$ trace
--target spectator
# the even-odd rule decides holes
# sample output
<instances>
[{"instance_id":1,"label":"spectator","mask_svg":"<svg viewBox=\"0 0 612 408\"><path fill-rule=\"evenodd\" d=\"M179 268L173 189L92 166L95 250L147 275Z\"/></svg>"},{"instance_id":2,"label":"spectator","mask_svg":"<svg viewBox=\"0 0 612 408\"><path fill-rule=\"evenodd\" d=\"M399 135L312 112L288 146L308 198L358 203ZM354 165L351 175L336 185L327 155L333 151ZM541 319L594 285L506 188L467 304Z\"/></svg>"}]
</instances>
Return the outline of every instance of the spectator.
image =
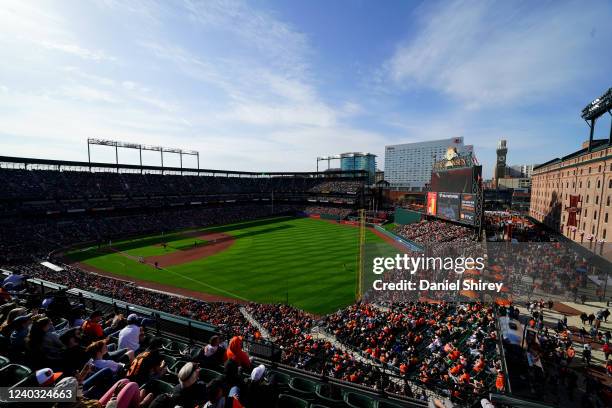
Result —
<instances>
[{"instance_id":1,"label":"spectator","mask_svg":"<svg viewBox=\"0 0 612 408\"><path fill-rule=\"evenodd\" d=\"M188 362L180 370L178 374L179 384L175 386L172 396L172 400L175 405L179 405L185 407L190 407L199 406L206 401L207 397L205 384L200 381L199 378L200 369L197 363Z\"/></svg>"},{"instance_id":2,"label":"spectator","mask_svg":"<svg viewBox=\"0 0 612 408\"><path fill-rule=\"evenodd\" d=\"M249 369L251 365L250 359L246 352L243 351L242 346L243 341L241 337L235 335L230 341L229 346L227 352L227 359L235 361L239 366L245 369Z\"/></svg>"},{"instance_id":3,"label":"spectator","mask_svg":"<svg viewBox=\"0 0 612 408\"><path fill-rule=\"evenodd\" d=\"M225 408L225 398L223 395L223 383L218 379L212 379L207 385L207 401L203 408Z\"/></svg>"},{"instance_id":4,"label":"spectator","mask_svg":"<svg viewBox=\"0 0 612 408\"><path fill-rule=\"evenodd\" d=\"M134 352L138 351L140 347L141 335L140 318L135 314L130 314L127 319L127 326L120 330L119 335L118 348L125 348Z\"/></svg>"},{"instance_id":5,"label":"spectator","mask_svg":"<svg viewBox=\"0 0 612 408\"><path fill-rule=\"evenodd\" d=\"M118 374L125 368L124 364L116 362L112 360L103 359L106 354L107 356L108 350L107 345L105 340L99 340L92 343L87 347L86 351L89 356L93 359L93 363L94 367L98 370L109 368L114 375Z\"/></svg>"},{"instance_id":6,"label":"spectator","mask_svg":"<svg viewBox=\"0 0 612 408\"><path fill-rule=\"evenodd\" d=\"M94 310L90 315L88 319L83 323L82 328L84 334L88 339L93 340L98 340L104 337L104 331L100 323L102 320L102 314L99 310Z\"/></svg>"}]
</instances>

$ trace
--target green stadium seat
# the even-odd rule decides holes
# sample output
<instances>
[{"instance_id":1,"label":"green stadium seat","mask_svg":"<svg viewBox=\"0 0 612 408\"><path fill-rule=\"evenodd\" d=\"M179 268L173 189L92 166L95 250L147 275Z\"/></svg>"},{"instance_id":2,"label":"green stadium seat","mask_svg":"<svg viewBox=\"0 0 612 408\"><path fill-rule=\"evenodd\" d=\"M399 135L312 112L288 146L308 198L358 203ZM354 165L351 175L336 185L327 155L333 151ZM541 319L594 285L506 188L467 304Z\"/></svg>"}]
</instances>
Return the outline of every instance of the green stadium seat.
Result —
<instances>
[{"instance_id":1,"label":"green stadium seat","mask_svg":"<svg viewBox=\"0 0 612 408\"><path fill-rule=\"evenodd\" d=\"M291 393L305 399L311 399L315 397L315 393L317 388L317 383L303 378L295 377L290 380L289 386Z\"/></svg>"},{"instance_id":2,"label":"green stadium seat","mask_svg":"<svg viewBox=\"0 0 612 408\"><path fill-rule=\"evenodd\" d=\"M203 368L201 369L200 370L200 379L205 383L207 383L214 379L218 379L222 377L222 374L218 372L208 369Z\"/></svg>"},{"instance_id":3,"label":"green stadium seat","mask_svg":"<svg viewBox=\"0 0 612 408\"><path fill-rule=\"evenodd\" d=\"M30 387L39 386L38 381L37 383L36 377L34 373L31 373L11 387L11 388L24 387Z\"/></svg>"},{"instance_id":4,"label":"green stadium seat","mask_svg":"<svg viewBox=\"0 0 612 408\"><path fill-rule=\"evenodd\" d=\"M377 408L402 408L402 404L401 406L399 402L394 402L382 400L380 400L379 402L378 400Z\"/></svg>"},{"instance_id":5,"label":"green stadium seat","mask_svg":"<svg viewBox=\"0 0 612 408\"><path fill-rule=\"evenodd\" d=\"M309 402L300 398L293 396L285 394L280 394L278 399L277 408L309 408Z\"/></svg>"},{"instance_id":6,"label":"green stadium seat","mask_svg":"<svg viewBox=\"0 0 612 408\"><path fill-rule=\"evenodd\" d=\"M291 376L288 375L284 373L272 370L269 373L268 378L271 378L273 374L278 384L283 385L287 385L289 384L291 380Z\"/></svg>"},{"instance_id":7,"label":"green stadium seat","mask_svg":"<svg viewBox=\"0 0 612 408\"><path fill-rule=\"evenodd\" d=\"M181 354L188 350L189 346L188 344L182 342L176 341L172 341L167 344L162 346L163 350L174 355Z\"/></svg>"},{"instance_id":8,"label":"green stadium seat","mask_svg":"<svg viewBox=\"0 0 612 408\"><path fill-rule=\"evenodd\" d=\"M32 372L29 368L22 365L16 364L9 364L0 369L0 386L5 387L10 387L14 385L29 376Z\"/></svg>"},{"instance_id":9,"label":"green stadium seat","mask_svg":"<svg viewBox=\"0 0 612 408\"><path fill-rule=\"evenodd\" d=\"M326 383L317 385L315 393L318 399L328 406L333 407L344 406L344 401L341 390L340 388L331 384Z\"/></svg>"},{"instance_id":10,"label":"green stadium seat","mask_svg":"<svg viewBox=\"0 0 612 408\"><path fill-rule=\"evenodd\" d=\"M348 406L352 408L376 408L376 401L369 397L364 395L351 392L348 392L345 396L345 401Z\"/></svg>"},{"instance_id":11,"label":"green stadium seat","mask_svg":"<svg viewBox=\"0 0 612 408\"><path fill-rule=\"evenodd\" d=\"M56 323L54 323L54 327L56 331L60 331L63 329L68 328L68 320L64 318L62 318Z\"/></svg>"},{"instance_id":12,"label":"green stadium seat","mask_svg":"<svg viewBox=\"0 0 612 408\"><path fill-rule=\"evenodd\" d=\"M10 361L7 357L1 356L0 357L0 368L1 368L9 364L10 362Z\"/></svg>"}]
</instances>

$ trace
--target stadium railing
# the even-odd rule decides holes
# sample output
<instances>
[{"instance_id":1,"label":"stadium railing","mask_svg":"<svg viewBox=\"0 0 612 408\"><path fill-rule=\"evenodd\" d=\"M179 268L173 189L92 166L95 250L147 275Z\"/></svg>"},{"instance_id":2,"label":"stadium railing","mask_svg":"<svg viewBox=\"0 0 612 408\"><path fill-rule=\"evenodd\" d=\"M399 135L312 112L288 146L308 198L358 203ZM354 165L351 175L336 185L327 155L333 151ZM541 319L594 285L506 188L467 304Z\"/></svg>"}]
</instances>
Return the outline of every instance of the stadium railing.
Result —
<instances>
[{"instance_id":1,"label":"stadium railing","mask_svg":"<svg viewBox=\"0 0 612 408\"><path fill-rule=\"evenodd\" d=\"M181 317L164 312L136 305L94 293L78 289L71 289L66 286L40 279L34 278L29 278L28 283L37 287L38 291L36 295L38 304L41 304L43 299L48 296L62 291L69 298L83 305L91 310L101 310L111 312L122 313L126 316L132 313L136 313L154 321L155 329L158 332L164 331L184 338L188 340L191 345L197 342L206 342L214 335L219 335L219 331L216 326L184 317Z\"/></svg>"}]
</instances>

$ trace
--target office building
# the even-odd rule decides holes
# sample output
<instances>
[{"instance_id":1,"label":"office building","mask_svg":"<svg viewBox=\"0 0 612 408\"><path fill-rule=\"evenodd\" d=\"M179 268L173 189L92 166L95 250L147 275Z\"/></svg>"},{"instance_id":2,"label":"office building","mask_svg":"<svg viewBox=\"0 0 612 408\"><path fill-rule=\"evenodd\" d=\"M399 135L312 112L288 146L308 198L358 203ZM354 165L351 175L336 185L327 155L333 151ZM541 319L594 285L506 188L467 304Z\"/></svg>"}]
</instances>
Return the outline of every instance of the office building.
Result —
<instances>
[{"instance_id":1,"label":"office building","mask_svg":"<svg viewBox=\"0 0 612 408\"><path fill-rule=\"evenodd\" d=\"M473 154L473 145L464 145L463 141L463 137L452 138L422 142L391 145L386 146L385 151L385 157L384 174L385 180L389 182L391 187L398 187L405 188L411 191L423 191L430 180L434 162L443 160L449 148L456 148L460 155Z\"/></svg>"},{"instance_id":2,"label":"office building","mask_svg":"<svg viewBox=\"0 0 612 408\"><path fill-rule=\"evenodd\" d=\"M584 145L582 149L561 158L557 158L533 168L530 210L530 216L556 230L574 241L587 243L608 242L612 239L612 140L593 140L591 147Z\"/></svg>"}]
</instances>

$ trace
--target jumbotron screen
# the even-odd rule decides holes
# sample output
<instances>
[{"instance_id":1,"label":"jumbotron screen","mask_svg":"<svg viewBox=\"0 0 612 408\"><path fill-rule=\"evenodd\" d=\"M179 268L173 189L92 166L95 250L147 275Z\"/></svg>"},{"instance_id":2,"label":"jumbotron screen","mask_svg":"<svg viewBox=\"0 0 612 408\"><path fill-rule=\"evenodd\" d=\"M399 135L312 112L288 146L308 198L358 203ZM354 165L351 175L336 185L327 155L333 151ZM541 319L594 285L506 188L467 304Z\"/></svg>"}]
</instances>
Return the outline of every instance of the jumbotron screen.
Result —
<instances>
[{"instance_id":1,"label":"jumbotron screen","mask_svg":"<svg viewBox=\"0 0 612 408\"><path fill-rule=\"evenodd\" d=\"M431 173L430 191L441 192L466 193L473 193L473 181L475 177L475 172L478 167L470 167L468 168L463 168L447 170L435 171Z\"/></svg>"},{"instance_id":2,"label":"jumbotron screen","mask_svg":"<svg viewBox=\"0 0 612 408\"><path fill-rule=\"evenodd\" d=\"M457 193L439 192L437 195L437 210L436 215L441 218L443 218L454 221L459 221L460 213L461 194Z\"/></svg>"}]
</instances>

